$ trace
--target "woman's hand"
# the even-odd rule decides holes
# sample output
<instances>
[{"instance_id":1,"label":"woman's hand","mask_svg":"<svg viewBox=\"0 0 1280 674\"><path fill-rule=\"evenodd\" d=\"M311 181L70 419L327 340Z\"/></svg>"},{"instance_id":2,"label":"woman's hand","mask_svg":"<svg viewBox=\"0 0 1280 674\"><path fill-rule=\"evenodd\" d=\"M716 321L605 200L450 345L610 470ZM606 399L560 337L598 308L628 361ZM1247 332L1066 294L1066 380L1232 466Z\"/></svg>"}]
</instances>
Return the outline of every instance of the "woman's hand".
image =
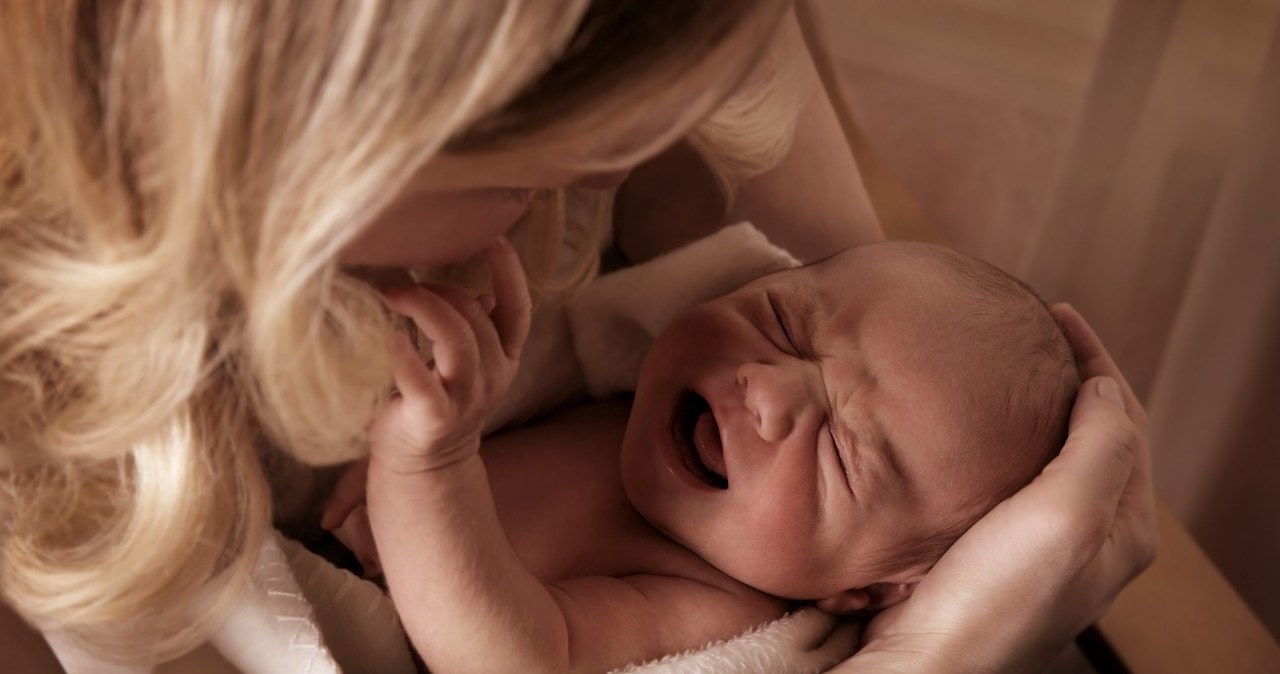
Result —
<instances>
[{"instance_id":1,"label":"woman's hand","mask_svg":"<svg viewBox=\"0 0 1280 674\"><path fill-rule=\"evenodd\" d=\"M459 462L477 453L484 420L506 392L514 378L531 319L531 303L526 282L516 251L503 238L484 251L493 273L493 295L474 298L454 288L413 286L387 292L388 306L412 320L420 332L433 341L433 363L424 364L405 333L394 332L389 347L392 370L398 393L377 413L369 431L372 459L402 473L436 470Z\"/></svg>"},{"instance_id":2,"label":"woman's hand","mask_svg":"<svg viewBox=\"0 0 1280 674\"><path fill-rule=\"evenodd\" d=\"M1153 561L1157 543L1146 413L1094 332L1072 307L1058 304L1052 312L1063 323L1085 378L1071 416L1068 439L1061 453L1032 483L993 510L961 537L918 586L910 599L879 614L867 627L863 650L836 671L872 671L1039 671L1081 631L1102 616L1120 590Z\"/></svg>"}]
</instances>

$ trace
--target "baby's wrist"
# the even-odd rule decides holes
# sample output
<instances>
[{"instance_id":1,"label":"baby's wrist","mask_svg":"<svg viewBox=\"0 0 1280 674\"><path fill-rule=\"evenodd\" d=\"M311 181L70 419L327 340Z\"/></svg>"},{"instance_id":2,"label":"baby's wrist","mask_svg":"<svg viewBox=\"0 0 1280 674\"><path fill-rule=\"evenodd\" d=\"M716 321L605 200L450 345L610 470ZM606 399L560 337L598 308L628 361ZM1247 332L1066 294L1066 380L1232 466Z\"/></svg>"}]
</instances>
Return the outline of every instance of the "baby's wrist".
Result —
<instances>
[{"instance_id":1,"label":"baby's wrist","mask_svg":"<svg viewBox=\"0 0 1280 674\"><path fill-rule=\"evenodd\" d=\"M384 476L401 478L442 477L462 469L465 465L473 460L479 461L479 433L460 437L439 439L427 451L401 451L390 448L379 449L376 445L371 449L370 464L370 472L375 471Z\"/></svg>"}]
</instances>

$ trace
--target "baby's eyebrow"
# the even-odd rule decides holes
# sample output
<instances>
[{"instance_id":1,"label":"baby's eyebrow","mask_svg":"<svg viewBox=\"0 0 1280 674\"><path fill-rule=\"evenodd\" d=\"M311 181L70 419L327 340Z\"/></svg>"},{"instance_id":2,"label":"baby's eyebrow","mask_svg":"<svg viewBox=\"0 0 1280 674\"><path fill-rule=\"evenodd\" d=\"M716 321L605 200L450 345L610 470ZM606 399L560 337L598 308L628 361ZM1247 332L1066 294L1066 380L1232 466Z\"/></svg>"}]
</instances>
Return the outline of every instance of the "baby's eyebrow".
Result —
<instances>
[{"instance_id":1,"label":"baby's eyebrow","mask_svg":"<svg viewBox=\"0 0 1280 674\"><path fill-rule=\"evenodd\" d=\"M872 453L871 460L877 464L877 470L881 476L886 488L902 496L907 490L907 481L899 459L900 454L898 447L887 438L881 435L878 447L880 451Z\"/></svg>"},{"instance_id":2,"label":"baby's eyebrow","mask_svg":"<svg viewBox=\"0 0 1280 674\"><path fill-rule=\"evenodd\" d=\"M815 333L817 329L817 316L819 308L814 289L807 284L803 284L796 292L790 294L787 304L788 317L796 329L797 337L801 343L797 345L804 352L816 355L813 348Z\"/></svg>"},{"instance_id":3,"label":"baby's eyebrow","mask_svg":"<svg viewBox=\"0 0 1280 674\"><path fill-rule=\"evenodd\" d=\"M882 433L862 423L849 424L842 421L842 425L846 427L855 440L857 448L855 460L863 470L870 470L876 480L887 492L902 495L907 491L907 484L899 458L899 448Z\"/></svg>"}]
</instances>

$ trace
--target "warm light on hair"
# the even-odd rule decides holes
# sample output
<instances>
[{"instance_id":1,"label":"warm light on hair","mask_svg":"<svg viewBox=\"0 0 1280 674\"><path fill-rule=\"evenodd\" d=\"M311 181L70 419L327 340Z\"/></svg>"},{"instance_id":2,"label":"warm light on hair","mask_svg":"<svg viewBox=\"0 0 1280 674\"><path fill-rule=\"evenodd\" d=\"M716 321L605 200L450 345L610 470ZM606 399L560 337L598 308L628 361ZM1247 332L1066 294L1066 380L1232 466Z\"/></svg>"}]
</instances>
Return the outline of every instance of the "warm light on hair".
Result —
<instances>
[{"instance_id":1,"label":"warm light on hair","mask_svg":"<svg viewBox=\"0 0 1280 674\"><path fill-rule=\"evenodd\" d=\"M247 578L272 516L263 455L282 451L309 465L339 462L362 454L364 428L390 383L383 341L393 323L376 292L337 268L336 255L424 163L448 144L516 143L523 134L591 117L668 83L735 26L758 14L775 23L786 2L427 0L251 0L192 2L20 2L0 4L0 537L0 589L5 599L40 629L58 629L98 654L118 661L161 661L206 639ZM788 113L766 114L764 100L790 110L765 82L746 87L695 136L726 186L774 161L789 135ZM585 210L594 216L565 218L566 194L548 192L514 236L536 281L570 283L591 274L608 200ZM618 53L592 37L590 20L616 29L643 12L670 20ZM582 261L558 278L560 242L568 237ZM594 86L618 66L633 88ZM766 121L736 134L748 118Z\"/></svg>"}]
</instances>

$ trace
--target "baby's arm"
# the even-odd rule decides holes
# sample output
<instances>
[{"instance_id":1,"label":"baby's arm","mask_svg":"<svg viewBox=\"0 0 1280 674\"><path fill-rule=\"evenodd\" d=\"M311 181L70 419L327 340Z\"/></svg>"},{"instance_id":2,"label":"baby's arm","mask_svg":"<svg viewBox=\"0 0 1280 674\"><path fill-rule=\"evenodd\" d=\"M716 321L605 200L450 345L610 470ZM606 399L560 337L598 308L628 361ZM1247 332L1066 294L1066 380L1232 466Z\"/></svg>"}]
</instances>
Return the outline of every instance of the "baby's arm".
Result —
<instances>
[{"instance_id":1,"label":"baby's arm","mask_svg":"<svg viewBox=\"0 0 1280 674\"><path fill-rule=\"evenodd\" d=\"M621 665L688 649L731 636L780 615L776 603L751 601L733 589L671 576L585 577L546 585L532 574L516 555L500 526L482 463L477 458L415 482L389 473L381 476L375 460L370 473L370 511L390 590L410 638L432 671L605 672Z\"/></svg>"},{"instance_id":2,"label":"baby's arm","mask_svg":"<svg viewBox=\"0 0 1280 674\"><path fill-rule=\"evenodd\" d=\"M478 454L480 427L488 407L501 396L513 372L528 322L528 298L513 250L504 245L489 251L495 282L495 303L491 319L479 302L449 290L410 289L389 296L391 307L409 316L435 343L435 367L423 365L401 334L391 348L399 396L378 413L370 432L372 451L368 475L368 510L388 585L410 639L433 671L596 671L722 638L776 616L777 605L750 598L732 587L718 587L689 579L644 575L621 578L581 578L554 585L543 584L519 559L501 527L483 463Z\"/></svg>"},{"instance_id":3,"label":"baby's arm","mask_svg":"<svg viewBox=\"0 0 1280 674\"><path fill-rule=\"evenodd\" d=\"M424 365L404 334L395 333L389 350L399 395L379 411L370 429L371 456L368 474L368 512L388 586L409 637L433 671L459 671L473 668L490 656L496 672L502 663L517 664L565 642L562 625L546 618L558 610L545 587L530 575L513 553L498 522L478 448L483 418L510 385L529 325L529 299L517 257L505 240L485 251L494 276L494 304L490 313L479 301L447 288L409 288L387 294L390 307L412 319L421 332L433 340L434 363Z\"/></svg>"}]
</instances>

